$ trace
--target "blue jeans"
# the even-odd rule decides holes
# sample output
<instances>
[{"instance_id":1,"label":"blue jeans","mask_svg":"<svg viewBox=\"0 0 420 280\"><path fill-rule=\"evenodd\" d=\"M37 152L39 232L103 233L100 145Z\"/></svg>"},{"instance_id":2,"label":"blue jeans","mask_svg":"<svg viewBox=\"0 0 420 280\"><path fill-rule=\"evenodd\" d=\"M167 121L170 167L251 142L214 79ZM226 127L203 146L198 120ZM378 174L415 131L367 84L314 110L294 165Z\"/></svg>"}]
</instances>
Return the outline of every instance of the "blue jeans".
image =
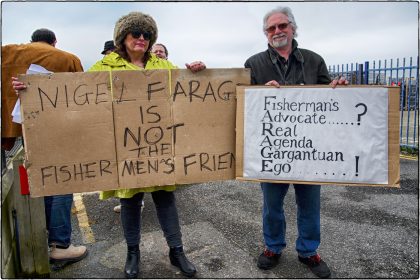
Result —
<instances>
[{"instance_id":1,"label":"blue jeans","mask_svg":"<svg viewBox=\"0 0 420 280\"><path fill-rule=\"evenodd\" d=\"M48 244L51 245L53 244L64 247L68 247L71 243L71 234L72 230L71 223L71 210L73 199L73 194L62 195L48 196L44 197L45 206L46 222L48 233Z\"/></svg>"},{"instance_id":2,"label":"blue jeans","mask_svg":"<svg viewBox=\"0 0 420 280\"><path fill-rule=\"evenodd\" d=\"M307 257L315 255L320 243L320 185L308 185L294 184L297 209L297 217L298 237L296 241L296 250L301 257ZM261 187L263 192L263 233L266 247L271 251L278 254L286 247L285 232L286 234L286 221L283 207L283 203L290 184L266 183L261 183Z\"/></svg>"},{"instance_id":3,"label":"blue jeans","mask_svg":"<svg viewBox=\"0 0 420 280\"><path fill-rule=\"evenodd\" d=\"M175 247L182 246L182 237L179 222L174 192L160 191L156 191L151 193L155 206L159 222L169 247ZM142 191L129 198L120 198L121 206L121 219L125 238L128 246L138 246L140 243L141 219L141 207L144 194Z\"/></svg>"}]
</instances>

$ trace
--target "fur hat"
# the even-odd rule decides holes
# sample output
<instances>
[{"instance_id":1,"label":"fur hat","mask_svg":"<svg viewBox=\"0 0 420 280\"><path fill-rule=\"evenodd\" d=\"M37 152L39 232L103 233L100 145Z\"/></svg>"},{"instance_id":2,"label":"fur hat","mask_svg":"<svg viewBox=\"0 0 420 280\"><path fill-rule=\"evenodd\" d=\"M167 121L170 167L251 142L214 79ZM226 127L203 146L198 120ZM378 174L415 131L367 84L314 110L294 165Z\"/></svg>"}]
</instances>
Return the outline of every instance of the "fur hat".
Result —
<instances>
[{"instance_id":1,"label":"fur hat","mask_svg":"<svg viewBox=\"0 0 420 280\"><path fill-rule=\"evenodd\" d=\"M130 32L137 30L141 30L146 32L150 32L151 36L148 51L153 45L157 41L158 31L156 23L152 17L146 14L139 12L132 12L127 15L123 16L116 22L114 30L114 41L116 46L118 47L122 45L125 38Z\"/></svg>"}]
</instances>

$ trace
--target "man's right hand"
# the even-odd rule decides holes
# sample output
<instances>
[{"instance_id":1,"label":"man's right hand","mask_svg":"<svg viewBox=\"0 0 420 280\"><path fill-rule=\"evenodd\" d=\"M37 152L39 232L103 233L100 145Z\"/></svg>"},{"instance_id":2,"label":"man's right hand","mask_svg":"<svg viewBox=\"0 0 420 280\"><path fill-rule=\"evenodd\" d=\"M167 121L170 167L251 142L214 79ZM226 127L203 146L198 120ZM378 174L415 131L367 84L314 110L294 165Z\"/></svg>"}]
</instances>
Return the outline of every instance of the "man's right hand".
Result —
<instances>
[{"instance_id":1,"label":"man's right hand","mask_svg":"<svg viewBox=\"0 0 420 280\"><path fill-rule=\"evenodd\" d=\"M19 94L19 90L21 90L26 89L26 85L22 82L19 81L18 78L14 77L12 77L12 86L18 96Z\"/></svg>"}]
</instances>

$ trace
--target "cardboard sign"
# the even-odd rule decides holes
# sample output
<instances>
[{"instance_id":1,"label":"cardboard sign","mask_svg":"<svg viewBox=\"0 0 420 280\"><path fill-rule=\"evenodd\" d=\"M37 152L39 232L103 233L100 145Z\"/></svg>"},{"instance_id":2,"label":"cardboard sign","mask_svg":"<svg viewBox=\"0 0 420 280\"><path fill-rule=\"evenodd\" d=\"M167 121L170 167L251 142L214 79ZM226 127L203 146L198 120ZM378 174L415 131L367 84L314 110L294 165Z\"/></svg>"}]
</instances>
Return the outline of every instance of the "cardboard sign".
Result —
<instances>
[{"instance_id":1,"label":"cardboard sign","mask_svg":"<svg viewBox=\"0 0 420 280\"><path fill-rule=\"evenodd\" d=\"M175 184L175 176L173 160L173 135L171 130L172 122L172 103L170 97L168 81L168 71L120 71L113 73L114 110L115 140L118 165L119 183L120 187L127 188L161 185Z\"/></svg>"},{"instance_id":2,"label":"cardboard sign","mask_svg":"<svg viewBox=\"0 0 420 280\"><path fill-rule=\"evenodd\" d=\"M245 69L208 69L196 74L183 70L128 71L54 74L48 77L37 75L21 76L28 88L21 95L26 161L32 196L39 196L123 188L133 188L163 185L196 183L216 180L233 179L235 175L235 87L240 84L250 84L250 72Z\"/></svg>"},{"instance_id":3,"label":"cardboard sign","mask_svg":"<svg viewBox=\"0 0 420 280\"><path fill-rule=\"evenodd\" d=\"M29 178L31 196L36 196L71 193L81 191L109 190L114 189L118 184L114 136L112 105L109 82L109 73L103 72L93 73L67 73L57 74L47 77L40 75L30 75L24 76L20 79L27 85L27 90L21 93L21 113L23 121L23 133L25 146L26 166Z\"/></svg>"},{"instance_id":4,"label":"cardboard sign","mask_svg":"<svg viewBox=\"0 0 420 280\"><path fill-rule=\"evenodd\" d=\"M174 124L181 125L177 130L175 150L175 159L176 173L176 181L181 184L233 179L235 178L235 129L236 107L236 84L250 84L249 70L243 69L218 69L205 72L200 72L194 75L179 71L172 76L172 93L174 105L173 112Z\"/></svg>"},{"instance_id":5,"label":"cardboard sign","mask_svg":"<svg viewBox=\"0 0 420 280\"><path fill-rule=\"evenodd\" d=\"M279 89L264 87L241 87L238 91L237 136L238 179L311 184L316 183L394 186L399 186L399 165L396 170L394 161L398 161L399 150L395 148L394 137L398 139L398 120L394 116L396 110L398 117L398 92L382 87L344 87L333 89L329 87L283 87Z\"/></svg>"}]
</instances>

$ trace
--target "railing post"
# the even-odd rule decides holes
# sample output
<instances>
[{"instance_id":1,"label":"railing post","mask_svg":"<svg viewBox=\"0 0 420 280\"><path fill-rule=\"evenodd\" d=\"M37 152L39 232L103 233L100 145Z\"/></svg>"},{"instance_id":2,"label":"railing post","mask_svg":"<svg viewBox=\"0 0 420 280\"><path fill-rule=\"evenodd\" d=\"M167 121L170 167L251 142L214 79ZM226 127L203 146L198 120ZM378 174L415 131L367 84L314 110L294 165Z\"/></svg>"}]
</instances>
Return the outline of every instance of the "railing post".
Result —
<instances>
[{"instance_id":1,"label":"railing post","mask_svg":"<svg viewBox=\"0 0 420 280\"><path fill-rule=\"evenodd\" d=\"M369 63L367 60L365 63L365 67L364 67L365 69L364 84L368 85L369 83Z\"/></svg>"},{"instance_id":2,"label":"railing post","mask_svg":"<svg viewBox=\"0 0 420 280\"><path fill-rule=\"evenodd\" d=\"M358 64L359 69L357 75L357 79L356 83L359 84L363 84L363 64Z\"/></svg>"}]
</instances>

